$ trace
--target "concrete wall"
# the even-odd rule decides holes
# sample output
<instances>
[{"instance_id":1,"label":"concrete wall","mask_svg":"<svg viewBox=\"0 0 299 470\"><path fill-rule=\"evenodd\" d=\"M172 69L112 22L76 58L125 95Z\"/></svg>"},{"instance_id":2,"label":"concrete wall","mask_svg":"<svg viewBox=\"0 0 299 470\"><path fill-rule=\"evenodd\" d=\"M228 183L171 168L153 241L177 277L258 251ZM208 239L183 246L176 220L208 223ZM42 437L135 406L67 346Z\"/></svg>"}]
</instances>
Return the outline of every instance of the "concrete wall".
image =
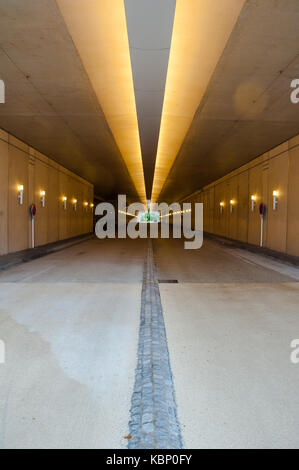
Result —
<instances>
[{"instance_id":1,"label":"concrete wall","mask_svg":"<svg viewBox=\"0 0 299 470\"><path fill-rule=\"evenodd\" d=\"M266 213L264 218L263 241L263 246L273 250L292 255L299 256L299 135L292 139L273 149L222 178L203 188L184 201L202 202L204 206L204 230L210 233L256 245L260 244L261 226L261 221L258 208L262 202L266 205ZM278 191L278 205L277 210L273 210L273 191ZM254 211L251 210L251 195L256 195L256 206ZM230 212L230 200L234 200L233 212ZM224 203L223 212L220 211L220 202Z\"/></svg>"},{"instance_id":2,"label":"concrete wall","mask_svg":"<svg viewBox=\"0 0 299 470\"><path fill-rule=\"evenodd\" d=\"M14 137L0 130L0 255L17 251L32 247L32 229L31 218L29 214L29 206L34 202L37 207L37 214L35 218L35 247L93 231L93 215L90 205L93 201L93 185L84 180ZM18 185L24 185L24 198L23 205L20 205L18 198ZM41 191L46 191L46 201L44 208L41 203ZM67 210L63 209L62 196L67 196ZM77 199L77 211L73 209L72 199ZM88 209L83 205L86 201L89 205Z\"/></svg>"}]
</instances>

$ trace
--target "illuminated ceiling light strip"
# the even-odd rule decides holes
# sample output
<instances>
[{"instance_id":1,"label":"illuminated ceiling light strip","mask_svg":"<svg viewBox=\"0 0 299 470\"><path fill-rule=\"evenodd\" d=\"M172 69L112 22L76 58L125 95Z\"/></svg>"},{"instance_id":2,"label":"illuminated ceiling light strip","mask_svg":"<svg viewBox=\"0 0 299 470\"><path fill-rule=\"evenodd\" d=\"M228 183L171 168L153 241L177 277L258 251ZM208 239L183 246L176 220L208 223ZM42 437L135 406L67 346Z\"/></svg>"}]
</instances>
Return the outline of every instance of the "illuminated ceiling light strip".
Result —
<instances>
[{"instance_id":1,"label":"illuminated ceiling light strip","mask_svg":"<svg viewBox=\"0 0 299 470\"><path fill-rule=\"evenodd\" d=\"M124 211L118 210L118 213L120 213L124 215L128 215L129 216L138 218L139 217L135 215Z\"/></svg>"},{"instance_id":2,"label":"illuminated ceiling light strip","mask_svg":"<svg viewBox=\"0 0 299 470\"><path fill-rule=\"evenodd\" d=\"M205 93L212 75L235 25L246 0L228 0L223 1L200 0L177 0L168 69L158 145L152 193L151 199L152 203L157 202L158 198L190 126L196 111Z\"/></svg>"},{"instance_id":3,"label":"illuminated ceiling light strip","mask_svg":"<svg viewBox=\"0 0 299 470\"><path fill-rule=\"evenodd\" d=\"M146 204L146 194L135 99L128 38L124 4L123 0L56 0L86 71L126 165L141 201Z\"/></svg>"}]
</instances>

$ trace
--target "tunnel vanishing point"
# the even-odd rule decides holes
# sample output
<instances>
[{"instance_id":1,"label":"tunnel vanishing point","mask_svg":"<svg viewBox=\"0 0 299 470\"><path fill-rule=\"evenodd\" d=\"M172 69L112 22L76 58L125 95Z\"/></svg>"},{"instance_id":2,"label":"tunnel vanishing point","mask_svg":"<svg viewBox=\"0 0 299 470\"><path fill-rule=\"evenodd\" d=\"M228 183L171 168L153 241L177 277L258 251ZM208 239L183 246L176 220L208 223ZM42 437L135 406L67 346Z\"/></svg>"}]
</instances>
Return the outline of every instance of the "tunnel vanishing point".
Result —
<instances>
[{"instance_id":1,"label":"tunnel vanishing point","mask_svg":"<svg viewBox=\"0 0 299 470\"><path fill-rule=\"evenodd\" d=\"M0 0L0 450L97 450L100 463L141 467L146 464L201 464L201 449L291 449L299 447L299 338L299 1L293 0Z\"/></svg>"}]
</instances>

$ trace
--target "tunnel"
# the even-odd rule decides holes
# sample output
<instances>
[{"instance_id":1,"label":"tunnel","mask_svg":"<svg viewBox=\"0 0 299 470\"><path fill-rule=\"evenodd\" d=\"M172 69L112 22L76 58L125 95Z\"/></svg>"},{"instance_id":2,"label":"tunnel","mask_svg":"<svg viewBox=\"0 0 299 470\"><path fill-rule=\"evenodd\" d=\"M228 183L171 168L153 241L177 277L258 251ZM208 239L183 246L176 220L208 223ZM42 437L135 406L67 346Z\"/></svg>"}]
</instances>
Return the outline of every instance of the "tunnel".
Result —
<instances>
[{"instance_id":1,"label":"tunnel","mask_svg":"<svg viewBox=\"0 0 299 470\"><path fill-rule=\"evenodd\" d=\"M295 449L299 447L299 394L299 1L291 0L0 0L0 449L111 450L106 463L141 466L142 451L161 452L160 464L189 464L201 449Z\"/></svg>"}]
</instances>

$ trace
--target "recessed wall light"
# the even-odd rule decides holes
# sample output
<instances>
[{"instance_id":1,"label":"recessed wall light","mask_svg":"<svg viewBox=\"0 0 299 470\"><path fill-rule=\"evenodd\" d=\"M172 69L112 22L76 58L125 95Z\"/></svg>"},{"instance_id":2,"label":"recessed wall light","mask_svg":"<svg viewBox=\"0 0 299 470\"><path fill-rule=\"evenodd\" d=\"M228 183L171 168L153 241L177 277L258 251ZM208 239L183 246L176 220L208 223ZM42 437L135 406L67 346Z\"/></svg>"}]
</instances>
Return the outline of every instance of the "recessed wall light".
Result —
<instances>
[{"instance_id":1,"label":"recessed wall light","mask_svg":"<svg viewBox=\"0 0 299 470\"><path fill-rule=\"evenodd\" d=\"M230 202L230 211L232 214L233 210L233 209L236 203L235 200L231 199Z\"/></svg>"},{"instance_id":2,"label":"recessed wall light","mask_svg":"<svg viewBox=\"0 0 299 470\"><path fill-rule=\"evenodd\" d=\"M46 193L43 189L40 193L41 199L41 204L43 208L45 207L45 203Z\"/></svg>"},{"instance_id":3,"label":"recessed wall light","mask_svg":"<svg viewBox=\"0 0 299 470\"><path fill-rule=\"evenodd\" d=\"M278 206L278 200L279 192L276 190L274 190L273 193L273 210L277 210Z\"/></svg>"},{"instance_id":4,"label":"recessed wall light","mask_svg":"<svg viewBox=\"0 0 299 470\"><path fill-rule=\"evenodd\" d=\"M22 205L23 205L23 198L24 186L22 185L18 185L18 194L19 204Z\"/></svg>"}]
</instances>

